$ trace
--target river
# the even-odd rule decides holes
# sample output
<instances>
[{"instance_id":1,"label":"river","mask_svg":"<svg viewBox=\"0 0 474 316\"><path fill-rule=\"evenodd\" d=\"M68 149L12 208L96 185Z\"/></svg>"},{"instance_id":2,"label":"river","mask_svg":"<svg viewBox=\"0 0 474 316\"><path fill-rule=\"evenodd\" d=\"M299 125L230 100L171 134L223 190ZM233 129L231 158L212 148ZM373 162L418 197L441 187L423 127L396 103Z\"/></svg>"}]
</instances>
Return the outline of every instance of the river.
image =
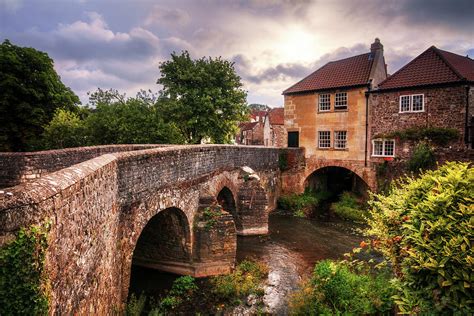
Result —
<instances>
[{"instance_id":1,"label":"river","mask_svg":"<svg viewBox=\"0 0 474 316\"><path fill-rule=\"evenodd\" d=\"M268 282L265 289L264 302L269 312L278 315L284 315L288 313L288 300L290 293L297 289L301 281L309 276L316 262L325 259L342 259L344 253L350 252L352 248L357 247L364 237L358 232L361 228L350 223L337 220L326 220L318 219L312 220L274 213L269 216L269 234L265 236L238 237L237 260L241 261L246 258L253 258L267 263L269 270ZM130 291L138 293L144 291L149 295L157 294L170 287L176 275L138 267L133 267Z\"/></svg>"}]
</instances>

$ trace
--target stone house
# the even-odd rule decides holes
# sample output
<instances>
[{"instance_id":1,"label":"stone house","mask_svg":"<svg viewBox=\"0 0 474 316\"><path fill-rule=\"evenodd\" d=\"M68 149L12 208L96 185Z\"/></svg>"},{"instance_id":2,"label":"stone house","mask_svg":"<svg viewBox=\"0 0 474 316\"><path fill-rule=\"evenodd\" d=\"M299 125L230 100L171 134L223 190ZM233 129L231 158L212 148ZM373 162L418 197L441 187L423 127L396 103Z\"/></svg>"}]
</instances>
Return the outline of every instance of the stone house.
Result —
<instances>
[{"instance_id":1,"label":"stone house","mask_svg":"<svg viewBox=\"0 0 474 316\"><path fill-rule=\"evenodd\" d=\"M472 127L474 110L474 60L432 46L384 81L379 84L378 89L370 92L370 150L372 162L379 162L396 158L397 161L404 161L410 157L416 144L420 141L429 140L429 130L435 129L438 133L447 134L449 129L456 131L458 136L453 135L448 144L440 145L430 142L430 146L434 146L438 160L472 160L472 151L468 149L473 147ZM407 130L413 135L419 132L423 139L406 138Z\"/></svg>"},{"instance_id":2,"label":"stone house","mask_svg":"<svg viewBox=\"0 0 474 316\"><path fill-rule=\"evenodd\" d=\"M281 147L285 147L287 142L286 137L286 130L284 124L284 108L273 108L268 111L265 117L263 130L264 136L264 146Z\"/></svg>"},{"instance_id":3,"label":"stone house","mask_svg":"<svg viewBox=\"0 0 474 316\"><path fill-rule=\"evenodd\" d=\"M306 156L321 159L344 159L365 161L366 140L367 104L365 92L375 87L387 77L385 61L383 53L383 46L377 38L371 46L370 52L352 57L328 63L283 92L285 103L285 124L288 134L289 148L298 145L306 148Z\"/></svg>"}]
</instances>

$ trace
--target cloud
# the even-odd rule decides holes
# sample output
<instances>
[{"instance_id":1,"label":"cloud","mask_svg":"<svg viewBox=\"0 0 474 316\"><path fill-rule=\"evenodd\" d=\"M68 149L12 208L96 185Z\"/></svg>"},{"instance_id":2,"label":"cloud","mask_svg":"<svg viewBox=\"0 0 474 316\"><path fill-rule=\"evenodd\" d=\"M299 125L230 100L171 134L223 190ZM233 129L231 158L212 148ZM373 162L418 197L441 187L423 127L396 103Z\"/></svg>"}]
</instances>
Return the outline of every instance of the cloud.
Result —
<instances>
[{"instance_id":1,"label":"cloud","mask_svg":"<svg viewBox=\"0 0 474 316\"><path fill-rule=\"evenodd\" d=\"M0 11L6 11L12 13L13 13L20 9L23 5L23 0L0 0Z\"/></svg>"},{"instance_id":2,"label":"cloud","mask_svg":"<svg viewBox=\"0 0 474 316\"><path fill-rule=\"evenodd\" d=\"M146 18L144 24L146 26L158 25L177 26L184 26L190 22L190 18L189 14L185 11L177 8L168 8L159 5L155 5L149 14Z\"/></svg>"}]
</instances>

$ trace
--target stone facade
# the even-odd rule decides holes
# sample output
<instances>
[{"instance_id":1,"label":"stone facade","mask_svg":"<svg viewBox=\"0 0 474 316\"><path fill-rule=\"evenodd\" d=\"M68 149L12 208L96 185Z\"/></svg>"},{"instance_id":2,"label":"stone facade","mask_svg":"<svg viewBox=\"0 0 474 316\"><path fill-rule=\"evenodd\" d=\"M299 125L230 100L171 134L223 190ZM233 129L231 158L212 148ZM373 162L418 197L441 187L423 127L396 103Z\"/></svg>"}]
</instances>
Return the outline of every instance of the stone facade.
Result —
<instances>
[{"instance_id":1,"label":"stone facade","mask_svg":"<svg viewBox=\"0 0 474 316\"><path fill-rule=\"evenodd\" d=\"M463 85L422 88L402 89L391 91L383 91L371 93L370 98L370 115L371 119L370 128L370 140L380 138L395 131L402 131L409 128L421 128L430 127L451 128L456 129L459 133L459 138L448 144L449 148L436 148L435 151L440 153L441 162L446 160L450 160L465 156L469 156L469 154L458 154L468 148L465 142L466 127L465 129L466 115L466 87ZM424 97L424 111L412 113L400 113L400 95L422 94ZM403 161L410 157L417 142L395 139L395 157ZM470 97L469 113L474 114L474 102ZM381 157L371 157L371 162L381 162L385 159ZM372 156L373 150L371 141L370 146L370 153ZM472 96L473 87L471 87L469 91ZM449 152L453 153L451 159Z\"/></svg>"},{"instance_id":2,"label":"stone facade","mask_svg":"<svg viewBox=\"0 0 474 316\"><path fill-rule=\"evenodd\" d=\"M109 154L104 155L43 176L38 179L0 191L0 245L10 241L17 229L46 221L51 221L51 229L48 239L48 248L45 268L51 285L51 301L50 314L109 314L114 310L120 309L127 297L133 255L143 231L145 238L160 240L162 256L154 261L166 270L201 276L229 272L235 261L236 229L234 223L238 219L242 225L242 232L248 234L265 232L268 213L275 203L279 189L278 149L251 147L201 145L197 146L179 146ZM202 231L198 222L199 214L205 200L217 202L217 196L224 186L231 191L237 206L235 214L221 215L212 231ZM157 226L166 225L169 231L165 236L150 235L145 226L172 209L175 215L157 221ZM250 180L242 174L241 166L249 166L255 170L255 176Z\"/></svg>"}]
</instances>

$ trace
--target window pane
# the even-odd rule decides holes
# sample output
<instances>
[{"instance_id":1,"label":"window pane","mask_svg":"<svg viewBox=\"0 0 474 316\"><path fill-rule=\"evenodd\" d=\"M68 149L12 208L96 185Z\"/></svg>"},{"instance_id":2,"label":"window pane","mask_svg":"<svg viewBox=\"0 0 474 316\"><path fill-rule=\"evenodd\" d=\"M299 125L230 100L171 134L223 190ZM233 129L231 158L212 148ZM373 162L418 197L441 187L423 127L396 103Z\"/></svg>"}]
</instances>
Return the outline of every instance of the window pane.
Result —
<instances>
[{"instance_id":1,"label":"window pane","mask_svg":"<svg viewBox=\"0 0 474 316\"><path fill-rule=\"evenodd\" d=\"M335 109L347 109L347 94L346 92L342 92L340 93L336 93L335 98Z\"/></svg>"},{"instance_id":2,"label":"window pane","mask_svg":"<svg viewBox=\"0 0 474 316\"><path fill-rule=\"evenodd\" d=\"M318 147L321 148L330 148L331 141L330 136L330 131L319 131L318 143Z\"/></svg>"},{"instance_id":3,"label":"window pane","mask_svg":"<svg viewBox=\"0 0 474 316\"><path fill-rule=\"evenodd\" d=\"M412 111L423 111L423 95L413 95L412 104Z\"/></svg>"},{"instance_id":4,"label":"window pane","mask_svg":"<svg viewBox=\"0 0 474 316\"><path fill-rule=\"evenodd\" d=\"M400 112L406 112L410 111L410 96L401 96L400 99Z\"/></svg>"},{"instance_id":5,"label":"window pane","mask_svg":"<svg viewBox=\"0 0 474 316\"><path fill-rule=\"evenodd\" d=\"M329 111L330 109L330 94L320 94L319 97L319 111Z\"/></svg>"},{"instance_id":6,"label":"window pane","mask_svg":"<svg viewBox=\"0 0 474 316\"><path fill-rule=\"evenodd\" d=\"M383 155L383 141L378 140L374 140L376 141L373 141L374 146L373 151L373 155L379 156Z\"/></svg>"},{"instance_id":7,"label":"window pane","mask_svg":"<svg viewBox=\"0 0 474 316\"><path fill-rule=\"evenodd\" d=\"M345 149L347 145L347 131L335 131L334 134L335 134L334 139L334 147L338 149Z\"/></svg>"},{"instance_id":8,"label":"window pane","mask_svg":"<svg viewBox=\"0 0 474 316\"><path fill-rule=\"evenodd\" d=\"M392 140L385 140L384 143L384 155L387 156L394 156L394 141Z\"/></svg>"}]
</instances>

